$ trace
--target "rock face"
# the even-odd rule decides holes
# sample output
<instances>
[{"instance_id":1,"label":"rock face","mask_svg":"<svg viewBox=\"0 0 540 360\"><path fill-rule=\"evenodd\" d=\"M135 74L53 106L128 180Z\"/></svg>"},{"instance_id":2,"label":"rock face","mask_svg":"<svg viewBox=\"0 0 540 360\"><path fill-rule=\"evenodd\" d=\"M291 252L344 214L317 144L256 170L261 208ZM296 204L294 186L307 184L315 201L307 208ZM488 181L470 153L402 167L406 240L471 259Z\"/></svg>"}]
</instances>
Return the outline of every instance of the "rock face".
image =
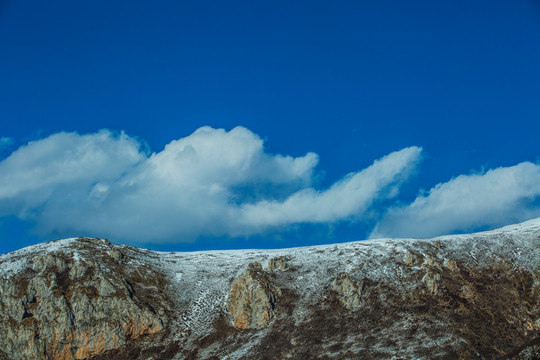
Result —
<instances>
[{"instance_id":1,"label":"rock face","mask_svg":"<svg viewBox=\"0 0 540 360\"><path fill-rule=\"evenodd\" d=\"M417 266L423 263L423 255L409 250L408 249L405 253L403 260L407 266Z\"/></svg>"},{"instance_id":2,"label":"rock face","mask_svg":"<svg viewBox=\"0 0 540 360\"><path fill-rule=\"evenodd\" d=\"M0 338L2 338L2 349L9 359L87 359L94 355L118 348L129 340L134 339L163 330L166 319L163 311L159 314L139 297L133 285L138 279L125 273L118 263L118 256L110 257L105 251L94 251L97 249L104 250L111 245L103 241L91 239L80 239L70 244L70 252L53 252L32 256L29 260L31 266L9 278L0 280ZM147 281L163 285L164 279L159 279L161 275L149 269L138 269ZM92 256L83 256L88 250L92 250Z\"/></svg>"},{"instance_id":3,"label":"rock face","mask_svg":"<svg viewBox=\"0 0 540 360\"><path fill-rule=\"evenodd\" d=\"M287 258L284 256L278 256L280 257L275 257L270 259L268 263L268 270L271 271L278 270L283 271L287 269Z\"/></svg>"},{"instance_id":4,"label":"rock face","mask_svg":"<svg viewBox=\"0 0 540 360\"><path fill-rule=\"evenodd\" d=\"M343 305L348 309L352 309L358 307L360 304L361 297L365 287L365 283L359 283L353 280L348 273L340 273L332 283L332 288L339 296L339 298Z\"/></svg>"},{"instance_id":5,"label":"rock face","mask_svg":"<svg viewBox=\"0 0 540 360\"><path fill-rule=\"evenodd\" d=\"M279 250L249 250L182 253L165 253L112 244L105 240L80 238L41 244L0 256L0 359L178 360L183 359L447 359L538 359L540 351L540 218L525 223L483 233L447 236L434 239L388 239Z\"/></svg>"},{"instance_id":6,"label":"rock face","mask_svg":"<svg viewBox=\"0 0 540 360\"><path fill-rule=\"evenodd\" d=\"M276 304L276 299L280 294L280 289L274 286L269 279L267 274L264 272L260 263L255 262L249 264L245 272L236 279L233 282L229 296L227 309L230 313L234 326L239 329L259 329L267 326L273 317Z\"/></svg>"}]
</instances>

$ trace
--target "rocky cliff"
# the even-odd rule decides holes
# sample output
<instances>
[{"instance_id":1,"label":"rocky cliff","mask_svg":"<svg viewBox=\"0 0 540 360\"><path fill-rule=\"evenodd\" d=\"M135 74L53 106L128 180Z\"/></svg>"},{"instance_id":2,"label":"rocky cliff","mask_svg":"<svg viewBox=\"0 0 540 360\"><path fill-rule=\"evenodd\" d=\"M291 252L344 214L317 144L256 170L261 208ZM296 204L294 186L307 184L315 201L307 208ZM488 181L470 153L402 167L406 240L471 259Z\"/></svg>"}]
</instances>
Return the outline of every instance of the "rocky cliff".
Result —
<instances>
[{"instance_id":1,"label":"rocky cliff","mask_svg":"<svg viewBox=\"0 0 540 360\"><path fill-rule=\"evenodd\" d=\"M291 249L164 253L113 244L105 240L83 238L62 240L38 245L0 256L0 359L354 359L540 359L540 218L494 231L424 240L406 239L387 239Z\"/></svg>"}]
</instances>

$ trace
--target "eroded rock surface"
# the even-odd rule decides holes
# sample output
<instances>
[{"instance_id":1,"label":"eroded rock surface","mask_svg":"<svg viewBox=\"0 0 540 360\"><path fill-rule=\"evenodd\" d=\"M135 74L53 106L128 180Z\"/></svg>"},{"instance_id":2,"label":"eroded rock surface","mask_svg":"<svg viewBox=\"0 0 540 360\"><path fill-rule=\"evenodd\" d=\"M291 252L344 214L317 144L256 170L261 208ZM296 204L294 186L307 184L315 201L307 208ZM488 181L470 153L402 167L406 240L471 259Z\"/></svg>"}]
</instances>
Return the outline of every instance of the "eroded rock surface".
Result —
<instances>
[{"instance_id":1,"label":"eroded rock surface","mask_svg":"<svg viewBox=\"0 0 540 360\"><path fill-rule=\"evenodd\" d=\"M413 251L409 250L407 250L404 255L403 260L407 266L417 266L423 263L424 259L423 255Z\"/></svg>"},{"instance_id":2,"label":"eroded rock surface","mask_svg":"<svg viewBox=\"0 0 540 360\"><path fill-rule=\"evenodd\" d=\"M361 297L365 287L365 282L358 282L352 279L348 273L341 273L334 280L332 284L332 289L337 293L342 304L348 309L352 309L357 307L360 305Z\"/></svg>"},{"instance_id":3,"label":"eroded rock surface","mask_svg":"<svg viewBox=\"0 0 540 360\"><path fill-rule=\"evenodd\" d=\"M164 276L150 269L137 268L135 275L117 265L121 254L109 242L92 239L81 239L70 244L70 250L33 255L29 260L30 266L8 278L0 279L0 340L3 350L10 359L86 359L109 350L116 349L130 340L161 331L166 323L165 313L161 306L163 299L158 298L150 305L139 293L144 285L164 286ZM135 290L133 283L138 283Z\"/></svg>"},{"instance_id":4,"label":"eroded rock surface","mask_svg":"<svg viewBox=\"0 0 540 360\"><path fill-rule=\"evenodd\" d=\"M249 264L245 272L236 279L233 282L229 296L227 309L232 317L234 326L239 329L259 329L267 326L274 316L277 296L280 296L280 289L274 286L265 272L264 272L260 263L255 262Z\"/></svg>"},{"instance_id":5,"label":"eroded rock surface","mask_svg":"<svg viewBox=\"0 0 540 360\"><path fill-rule=\"evenodd\" d=\"M283 256L278 256L280 257L275 257L270 259L268 263L268 270L270 271L279 270L283 271L287 269L287 257Z\"/></svg>"}]
</instances>

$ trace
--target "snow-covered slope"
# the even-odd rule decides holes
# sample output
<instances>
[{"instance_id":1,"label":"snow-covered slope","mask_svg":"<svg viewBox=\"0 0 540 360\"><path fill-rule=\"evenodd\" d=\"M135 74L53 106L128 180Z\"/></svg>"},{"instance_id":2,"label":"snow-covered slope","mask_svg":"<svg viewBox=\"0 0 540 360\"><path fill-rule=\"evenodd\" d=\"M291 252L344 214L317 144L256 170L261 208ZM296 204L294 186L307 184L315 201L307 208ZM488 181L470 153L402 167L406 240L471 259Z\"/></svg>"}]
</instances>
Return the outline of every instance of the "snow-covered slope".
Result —
<instances>
[{"instance_id":1,"label":"snow-covered slope","mask_svg":"<svg viewBox=\"0 0 540 360\"><path fill-rule=\"evenodd\" d=\"M0 256L0 306L1 337L11 339L1 346L7 358L23 358L16 355L22 345L16 339L30 339L27 333L39 338L33 342L37 358L81 358L82 354L88 358L178 359L191 358L247 359L322 358L349 359L368 358L462 359L477 358L534 358L540 338L540 218L482 233L445 236L432 239L384 239L320 246L273 250L216 251L180 253L157 252L114 244L98 239L69 239L41 244ZM118 325L130 329L139 321L161 323L161 328L153 332L157 325L144 325L136 337L127 330L114 336L124 336L114 344L86 348L103 327L99 320L107 308L101 301L118 295L104 292L102 283L109 283L113 288L125 286L126 299L137 305L130 312L130 325ZM64 344L52 352L50 343L60 339L49 339L43 334L53 334L50 314L39 310L48 302L53 313L55 306L47 297L55 296L66 304L72 324L64 327ZM75 307L95 315L95 321L89 325L75 315ZM84 277L72 275L81 266L93 275L85 278L84 287L73 288ZM93 296L83 294L93 281L100 281ZM58 281L61 271L69 271L69 282ZM43 279L43 289L36 287L34 279ZM28 322L31 307L33 322ZM63 287L69 287L69 291L58 291Z\"/></svg>"}]
</instances>

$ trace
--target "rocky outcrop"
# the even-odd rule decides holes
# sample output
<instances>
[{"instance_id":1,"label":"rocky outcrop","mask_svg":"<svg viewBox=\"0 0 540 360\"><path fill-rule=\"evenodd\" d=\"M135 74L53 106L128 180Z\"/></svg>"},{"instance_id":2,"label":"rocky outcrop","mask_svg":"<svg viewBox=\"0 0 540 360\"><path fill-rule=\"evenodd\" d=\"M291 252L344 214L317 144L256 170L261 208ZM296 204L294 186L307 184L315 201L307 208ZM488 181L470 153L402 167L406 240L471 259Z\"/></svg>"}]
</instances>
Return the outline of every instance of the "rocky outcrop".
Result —
<instances>
[{"instance_id":1,"label":"rocky outcrop","mask_svg":"<svg viewBox=\"0 0 540 360\"><path fill-rule=\"evenodd\" d=\"M441 281L441 275L433 271L429 271L423 276L422 280L428 290L432 295L436 295L439 291L439 285Z\"/></svg>"},{"instance_id":2,"label":"rocky outcrop","mask_svg":"<svg viewBox=\"0 0 540 360\"><path fill-rule=\"evenodd\" d=\"M287 269L287 257L283 256L278 256L280 257L275 257L270 259L268 262L268 270L271 271L278 270L283 271Z\"/></svg>"},{"instance_id":3,"label":"rocky outcrop","mask_svg":"<svg viewBox=\"0 0 540 360\"><path fill-rule=\"evenodd\" d=\"M413 251L409 250L407 250L403 258L404 263L408 266L418 266L423 263L424 259L423 255Z\"/></svg>"},{"instance_id":4,"label":"rocky outcrop","mask_svg":"<svg viewBox=\"0 0 540 360\"><path fill-rule=\"evenodd\" d=\"M120 252L107 242L93 239L81 239L72 243L68 251L59 251L36 255L29 259L29 267L11 277L0 280L0 335L3 350L10 359L86 359L98 354L118 348L130 340L161 331L166 323L165 311L160 306L159 298L150 306L138 293L132 284L144 276L148 285L163 286L164 276L150 269L137 268L138 276L119 266ZM143 283L136 285L140 290Z\"/></svg>"},{"instance_id":5,"label":"rocky outcrop","mask_svg":"<svg viewBox=\"0 0 540 360\"><path fill-rule=\"evenodd\" d=\"M273 285L268 276L263 270L260 263L255 262L249 264L245 272L238 277L232 284L228 300L227 308L231 316L234 326L239 329L259 329L268 326L274 315L277 297L281 294L280 289Z\"/></svg>"},{"instance_id":6,"label":"rocky outcrop","mask_svg":"<svg viewBox=\"0 0 540 360\"><path fill-rule=\"evenodd\" d=\"M365 288L365 283L363 282L360 283L352 279L348 273L340 273L334 280L332 284L332 288L338 295L341 302L345 308L350 309L356 308L360 305L361 297Z\"/></svg>"}]
</instances>

